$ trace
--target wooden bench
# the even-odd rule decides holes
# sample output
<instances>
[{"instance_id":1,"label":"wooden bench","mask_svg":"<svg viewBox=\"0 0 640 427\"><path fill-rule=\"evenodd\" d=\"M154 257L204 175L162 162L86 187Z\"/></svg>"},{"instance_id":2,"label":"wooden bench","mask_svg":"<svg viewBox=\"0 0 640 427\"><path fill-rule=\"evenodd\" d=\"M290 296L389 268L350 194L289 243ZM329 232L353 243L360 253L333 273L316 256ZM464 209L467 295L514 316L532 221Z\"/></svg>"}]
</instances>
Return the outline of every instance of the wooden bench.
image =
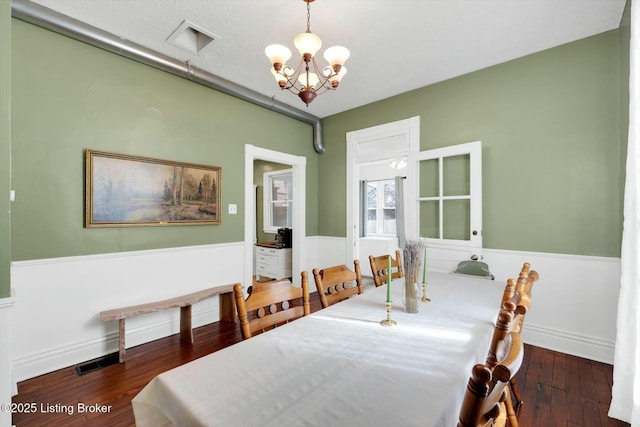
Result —
<instances>
[{"instance_id":1,"label":"wooden bench","mask_svg":"<svg viewBox=\"0 0 640 427\"><path fill-rule=\"evenodd\" d=\"M237 320L233 296L233 290L234 284L228 284L211 288L189 294L155 302L119 308L104 311L100 312L100 320L103 322L115 320L119 320L119 363L125 362L125 320L126 318L173 308L180 308L180 336L181 340L192 344L194 342L192 328L192 305L205 299L218 295L219 301L220 321L236 322Z\"/></svg>"}]
</instances>

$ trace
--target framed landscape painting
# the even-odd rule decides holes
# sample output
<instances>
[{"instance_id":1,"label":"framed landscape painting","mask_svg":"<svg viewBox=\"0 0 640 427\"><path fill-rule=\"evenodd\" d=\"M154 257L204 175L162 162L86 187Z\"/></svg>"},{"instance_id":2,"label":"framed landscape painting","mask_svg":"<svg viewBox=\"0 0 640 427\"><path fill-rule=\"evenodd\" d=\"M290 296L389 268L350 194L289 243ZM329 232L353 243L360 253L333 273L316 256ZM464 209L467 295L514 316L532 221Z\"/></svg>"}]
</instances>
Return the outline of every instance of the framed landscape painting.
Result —
<instances>
[{"instance_id":1,"label":"framed landscape painting","mask_svg":"<svg viewBox=\"0 0 640 427\"><path fill-rule=\"evenodd\" d=\"M184 163L86 149L85 158L85 227L165 226L172 225L196 225L221 223L220 211L221 167Z\"/></svg>"}]
</instances>

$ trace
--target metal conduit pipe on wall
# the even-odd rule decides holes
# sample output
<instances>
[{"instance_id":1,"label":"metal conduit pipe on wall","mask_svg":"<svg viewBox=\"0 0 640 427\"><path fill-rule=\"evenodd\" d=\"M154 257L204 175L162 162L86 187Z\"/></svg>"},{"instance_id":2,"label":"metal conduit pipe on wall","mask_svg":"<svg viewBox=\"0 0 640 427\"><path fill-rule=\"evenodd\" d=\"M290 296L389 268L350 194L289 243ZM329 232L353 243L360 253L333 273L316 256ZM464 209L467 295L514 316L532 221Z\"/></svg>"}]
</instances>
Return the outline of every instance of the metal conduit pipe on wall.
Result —
<instances>
[{"instance_id":1,"label":"metal conduit pipe on wall","mask_svg":"<svg viewBox=\"0 0 640 427\"><path fill-rule=\"evenodd\" d=\"M314 130L313 135L313 146L316 152L320 154L326 152L322 139L322 126L319 118L222 78L184 62L180 61L116 36L112 34L27 0L12 0L12 16L16 18L131 59L195 82L230 95L312 125Z\"/></svg>"}]
</instances>

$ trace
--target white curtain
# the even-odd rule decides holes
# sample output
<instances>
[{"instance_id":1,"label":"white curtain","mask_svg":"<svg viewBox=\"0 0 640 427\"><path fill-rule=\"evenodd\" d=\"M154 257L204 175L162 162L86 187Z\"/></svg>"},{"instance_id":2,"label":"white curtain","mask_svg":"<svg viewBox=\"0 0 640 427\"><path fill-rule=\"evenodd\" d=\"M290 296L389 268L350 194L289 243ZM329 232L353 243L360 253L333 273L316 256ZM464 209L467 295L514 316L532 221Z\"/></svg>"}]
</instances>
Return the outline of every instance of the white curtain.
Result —
<instances>
[{"instance_id":1,"label":"white curtain","mask_svg":"<svg viewBox=\"0 0 640 427\"><path fill-rule=\"evenodd\" d=\"M621 253L621 283L618 307L617 332L615 348L613 388L609 416L628 422L634 427L640 427L640 214L640 4L640 0L633 0L631 6L630 74L629 87L630 93L628 142L624 202L624 217Z\"/></svg>"},{"instance_id":2,"label":"white curtain","mask_svg":"<svg viewBox=\"0 0 640 427\"><path fill-rule=\"evenodd\" d=\"M368 184L367 180L361 180L359 183L359 237L367 237L368 215Z\"/></svg>"},{"instance_id":3,"label":"white curtain","mask_svg":"<svg viewBox=\"0 0 640 427\"><path fill-rule=\"evenodd\" d=\"M403 179L404 181L405 177L400 176L396 176L395 180L396 198L396 232L398 239L398 245L402 252L402 250L406 242L405 219L404 191Z\"/></svg>"}]
</instances>

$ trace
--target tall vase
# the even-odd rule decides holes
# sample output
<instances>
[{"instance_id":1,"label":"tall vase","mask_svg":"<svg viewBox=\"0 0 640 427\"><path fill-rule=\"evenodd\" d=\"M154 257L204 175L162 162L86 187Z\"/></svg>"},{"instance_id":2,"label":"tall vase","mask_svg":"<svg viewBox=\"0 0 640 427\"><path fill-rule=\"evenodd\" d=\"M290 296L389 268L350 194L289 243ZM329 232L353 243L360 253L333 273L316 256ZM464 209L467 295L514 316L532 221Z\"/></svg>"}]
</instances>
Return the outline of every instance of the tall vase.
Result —
<instances>
[{"instance_id":1,"label":"tall vase","mask_svg":"<svg viewBox=\"0 0 640 427\"><path fill-rule=\"evenodd\" d=\"M404 310L409 313L417 313L420 301L420 287L416 279L410 280L408 274L405 278L403 301Z\"/></svg>"},{"instance_id":2,"label":"tall vase","mask_svg":"<svg viewBox=\"0 0 640 427\"><path fill-rule=\"evenodd\" d=\"M417 313L420 300L420 296L419 275L421 271L422 258L424 251L424 247L422 241L406 241L403 250L404 260L403 258L405 286L404 287L403 299L404 311L411 313Z\"/></svg>"}]
</instances>

